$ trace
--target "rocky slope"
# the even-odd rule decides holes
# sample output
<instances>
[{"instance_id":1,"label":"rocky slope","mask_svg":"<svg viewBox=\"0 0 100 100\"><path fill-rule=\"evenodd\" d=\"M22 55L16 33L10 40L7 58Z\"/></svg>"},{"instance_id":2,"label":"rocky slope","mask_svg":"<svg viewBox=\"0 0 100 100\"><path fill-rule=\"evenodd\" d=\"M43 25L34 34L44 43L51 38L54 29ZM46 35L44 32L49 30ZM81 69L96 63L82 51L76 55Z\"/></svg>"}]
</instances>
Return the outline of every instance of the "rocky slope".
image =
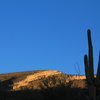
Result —
<instances>
[{"instance_id":1,"label":"rocky slope","mask_svg":"<svg viewBox=\"0 0 100 100\"><path fill-rule=\"evenodd\" d=\"M36 89L34 90L39 89L44 89L54 87L60 86L61 85L73 87L84 88L86 87L86 84L84 80L85 80L85 76L84 75L78 76L80 75L71 75L63 74L62 72L54 70L42 70L38 71L32 71L22 72L10 73L4 74L0 74L0 89L3 90L14 90L14 91L18 90L33 89L33 90Z\"/></svg>"}]
</instances>

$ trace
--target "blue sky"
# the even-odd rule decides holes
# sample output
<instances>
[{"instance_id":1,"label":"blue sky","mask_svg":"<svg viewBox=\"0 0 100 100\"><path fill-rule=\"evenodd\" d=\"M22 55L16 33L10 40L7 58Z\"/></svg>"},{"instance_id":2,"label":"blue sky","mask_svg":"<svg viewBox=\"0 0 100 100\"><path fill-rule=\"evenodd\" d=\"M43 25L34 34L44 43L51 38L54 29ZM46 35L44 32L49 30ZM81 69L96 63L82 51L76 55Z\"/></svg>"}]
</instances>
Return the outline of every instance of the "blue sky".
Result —
<instances>
[{"instance_id":1,"label":"blue sky","mask_svg":"<svg viewBox=\"0 0 100 100\"><path fill-rule=\"evenodd\" d=\"M68 74L84 74L84 56L87 52L87 29L90 28L92 32L92 38L94 47L95 69L95 73L96 71L98 60L98 53L100 49L99 38L100 40L100 1L98 0L44 0L0 0L0 73L16 72L18 71L39 70L45 69L54 70L58 70ZM78 68L79 65L79 70Z\"/></svg>"}]
</instances>

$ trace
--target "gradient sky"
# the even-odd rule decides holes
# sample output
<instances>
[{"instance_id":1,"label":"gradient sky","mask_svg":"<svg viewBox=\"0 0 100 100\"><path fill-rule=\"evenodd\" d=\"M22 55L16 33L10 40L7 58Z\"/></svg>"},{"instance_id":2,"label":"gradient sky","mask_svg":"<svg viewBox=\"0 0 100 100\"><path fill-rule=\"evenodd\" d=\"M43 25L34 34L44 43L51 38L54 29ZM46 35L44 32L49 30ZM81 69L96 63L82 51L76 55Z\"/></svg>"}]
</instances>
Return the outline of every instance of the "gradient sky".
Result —
<instances>
[{"instance_id":1,"label":"gradient sky","mask_svg":"<svg viewBox=\"0 0 100 100\"><path fill-rule=\"evenodd\" d=\"M87 29L90 28L92 32L92 38L94 47L95 69L95 73L96 71L98 60L98 53L100 49L100 0L0 0L0 73L4 73L21 71L38 70L46 69L57 70L61 71L68 74L84 74L84 54L86 54L88 50L87 45Z\"/></svg>"}]
</instances>

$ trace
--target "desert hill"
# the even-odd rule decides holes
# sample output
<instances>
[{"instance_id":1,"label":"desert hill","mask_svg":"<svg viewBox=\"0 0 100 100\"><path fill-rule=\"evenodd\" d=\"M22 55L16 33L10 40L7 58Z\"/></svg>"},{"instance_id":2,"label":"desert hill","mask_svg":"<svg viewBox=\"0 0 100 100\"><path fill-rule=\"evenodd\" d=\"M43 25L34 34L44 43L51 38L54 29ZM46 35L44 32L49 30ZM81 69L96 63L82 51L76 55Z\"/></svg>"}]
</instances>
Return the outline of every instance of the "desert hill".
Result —
<instances>
[{"instance_id":1,"label":"desert hill","mask_svg":"<svg viewBox=\"0 0 100 100\"><path fill-rule=\"evenodd\" d=\"M58 100L65 100L63 99L67 98L67 100L71 100L76 98L76 100L78 99L75 97L79 97L80 93L85 89L86 91L87 85L86 86L85 76L83 75L71 75L65 74L59 71L55 70L36 70L34 71L19 72L11 73L0 74L0 88L1 92L0 96L0 100L50 100L56 98ZM76 96L77 95L79 96Z\"/></svg>"},{"instance_id":2,"label":"desert hill","mask_svg":"<svg viewBox=\"0 0 100 100\"><path fill-rule=\"evenodd\" d=\"M30 89L40 89L42 88L40 87L45 88L56 86L62 84L68 85L70 81L71 82L74 84L71 84L73 88L74 86L77 87L75 86L82 88L86 87L85 86L85 82L81 80L84 80L85 78L85 76L83 75L71 75L63 74L62 72L54 70L35 70L37 71L32 71L20 72L10 73L4 74L0 74L0 88L3 90L16 90L27 89L25 88ZM78 80L79 81L81 81L81 85L80 82L78 84ZM75 82L77 81L77 83L73 83ZM37 83L39 84L36 84Z\"/></svg>"}]
</instances>

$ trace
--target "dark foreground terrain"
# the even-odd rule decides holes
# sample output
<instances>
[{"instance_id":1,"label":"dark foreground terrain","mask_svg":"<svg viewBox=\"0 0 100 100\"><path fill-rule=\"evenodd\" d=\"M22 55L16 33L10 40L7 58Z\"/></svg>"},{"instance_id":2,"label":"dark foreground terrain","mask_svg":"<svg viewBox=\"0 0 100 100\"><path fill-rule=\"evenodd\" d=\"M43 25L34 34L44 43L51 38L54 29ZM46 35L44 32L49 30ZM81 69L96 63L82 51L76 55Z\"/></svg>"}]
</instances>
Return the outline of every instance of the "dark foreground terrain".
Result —
<instances>
[{"instance_id":1,"label":"dark foreground terrain","mask_svg":"<svg viewBox=\"0 0 100 100\"><path fill-rule=\"evenodd\" d=\"M52 75L53 71L49 71L47 72L51 74L48 76L46 76L47 74L44 75L45 71L41 71L43 70L39 71L35 71L19 72L14 73L0 74L0 100L88 100L88 92L87 85L85 79L80 79L80 78L76 80L76 77L77 76L72 77L71 75L67 75L62 73L58 74L53 74ZM30 75L34 75L31 77L33 78L39 75L37 74L38 72L40 76L34 80L29 81L30 77L27 81L27 85L22 85L25 84L23 81L24 80ZM21 81L23 82L20 87L13 89L14 85L16 82L20 82ZM99 94L100 95L99 91L98 89L97 96L97 100L100 100ZM75 79L73 79L74 77Z\"/></svg>"},{"instance_id":2,"label":"dark foreground terrain","mask_svg":"<svg viewBox=\"0 0 100 100\"><path fill-rule=\"evenodd\" d=\"M0 91L0 100L86 100L86 98L87 90L83 89L75 88L71 88L62 86L58 86L60 87L46 89L40 90L28 90L12 91Z\"/></svg>"}]
</instances>

